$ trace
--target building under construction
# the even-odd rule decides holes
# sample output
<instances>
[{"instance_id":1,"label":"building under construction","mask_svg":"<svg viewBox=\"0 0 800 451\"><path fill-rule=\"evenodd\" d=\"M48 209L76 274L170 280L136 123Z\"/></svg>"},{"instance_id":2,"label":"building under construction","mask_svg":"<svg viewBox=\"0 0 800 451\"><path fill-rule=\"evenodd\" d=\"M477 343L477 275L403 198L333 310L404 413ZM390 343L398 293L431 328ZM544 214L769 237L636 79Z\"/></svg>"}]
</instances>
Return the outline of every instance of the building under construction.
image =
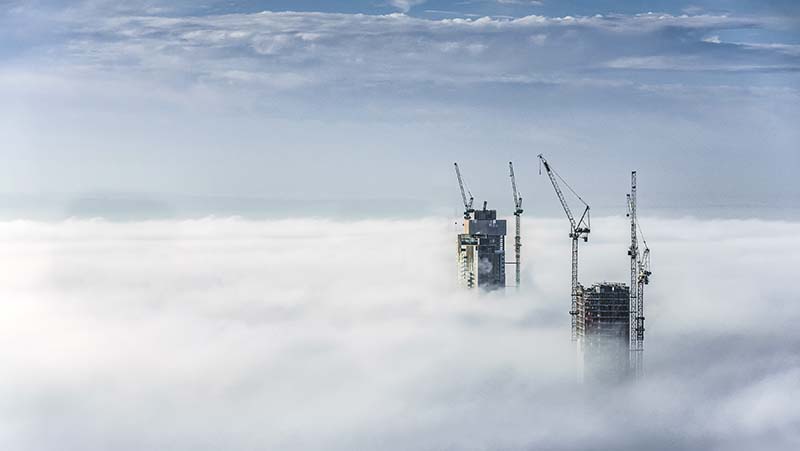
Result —
<instances>
[{"instance_id":1,"label":"building under construction","mask_svg":"<svg viewBox=\"0 0 800 451\"><path fill-rule=\"evenodd\" d=\"M506 221L497 219L497 210L489 210L485 201L482 210L476 210L472 207L474 199L471 193L465 186L458 164L454 163L455 169L464 206L464 229L457 239L457 262L459 282L464 286L470 288L479 287L488 291L505 287L505 247Z\"/></svg>"},{"instance_id":2,"label":"building under construction","mask_svg":"<svg viewBox=\"0 0 800 451\"><path fill-rule=\"evenodd\" d=\"M592 380L606 382L620 381L629 374L629 308L630 290L626 284L604 282L595 284L588 288L579 287L577 307L577 334L582 350L585 375Z\"/></svg>"},{"instance_id":3,"label":"building under construction","mask_svg":"<svg viewBox=\"0 0 800 451\"><path fill-rule=\"evenodd\" d=\"M484 202L484 209L473 211L470 218L464 218L464 233L458 235L458 245L457 254L460 283L469 288L478 287L489 290L505 288L505 250L506 220L498 220L496 210L488 210Z\"/></svg>"},{"instance_id":4,"label":"building under construction","mask_svg":"<svg viewBox=\"0 0 800 451\"><path fill-rule=\"evenodd\" d=\"M631 243L627 253L630 259L630 284L604 282L595 284L587 289L579 282L578 263L579 241L587 242L591 230L589 205L554 169L543 156L539 153L540 167L548 176L569 223L569 237L571 241L571 291L570 295L571 339L576 345L582 375L596 381L609 382L624 380L630 375L639 378L643 375L644 325L644 287L652 274L650 270L650 252L637 219L637 182L636 171L631 172L631 192L627 196L628 216L630 220ZM520 217L523 212L522 199L517 190L513 164L508 162L514 203L515 229L515 262L505 262L506 220L497 220L496 210L487 210L485 201L482 210L473 209L474 198L464 182L458 164L454 164L464 208L464 230L458 237L457 260L460 283L468 288L479 287L491 290L505 287L505 264L515 265L515 286L520 287ZM580 202L580 217L573 214L561 184ZM640 237L643 250L639 246Z\"/></svg>"}]
</instances>

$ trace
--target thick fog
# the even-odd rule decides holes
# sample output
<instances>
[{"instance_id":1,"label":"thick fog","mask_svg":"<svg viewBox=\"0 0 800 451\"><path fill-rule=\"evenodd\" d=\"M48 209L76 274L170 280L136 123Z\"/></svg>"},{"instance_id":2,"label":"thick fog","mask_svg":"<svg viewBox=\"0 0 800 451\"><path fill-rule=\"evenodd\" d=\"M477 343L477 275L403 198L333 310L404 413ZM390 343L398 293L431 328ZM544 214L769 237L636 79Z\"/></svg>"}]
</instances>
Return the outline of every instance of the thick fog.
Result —
<instances>
[{"instance_id":1,"label":"thick fog","mask_svg":"<svg viewBox=\"0 0 800 451\"><path fill-rule=\"evenodd\" d=\"M656 449L783 450L800 448L800 300L795 285L800 265L799 223L750 220L643 219L642 224L652 252L653 274L646 296L645 380L618 385L578 384L569 334L569 241L566 220L523 218L523 283L519 292L481 294L456 287L454 220L446 218L401 221L251 220L233 218L117 223L94 220L0 222L0 360L0 448L8 450L467 450ZM624 217L595 219L589 243L581 243L581 282L628 281L627 228Z\"/></svg>"}]
</instances>

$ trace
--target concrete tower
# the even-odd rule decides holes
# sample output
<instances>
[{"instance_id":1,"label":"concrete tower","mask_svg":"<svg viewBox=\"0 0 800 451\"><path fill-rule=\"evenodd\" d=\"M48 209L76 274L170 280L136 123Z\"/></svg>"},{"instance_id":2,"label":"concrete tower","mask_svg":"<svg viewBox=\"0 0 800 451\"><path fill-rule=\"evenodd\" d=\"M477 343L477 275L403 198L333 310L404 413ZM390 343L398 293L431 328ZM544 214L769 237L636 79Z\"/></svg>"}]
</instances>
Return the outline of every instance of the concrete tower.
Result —
<instances>
[{"instance_id":1,"label":"concrete tower","mask_svg":"<svg viewBox=\"0 0 800 451\"><path fill-rule=\"evenodd\" d=\"M458 235L457 259L460 283L467 288L479 287L486 290L505 288L505 238L507 226L506 220L496 220L496 210L487 210L485 202L483 209L474 211L471 217L464 220L464 233Z\"/></svg>"},{"instance_id":2,"label":"concrete tower","mask_svg":"<svg viewBox=\"0 0 800 451\"><path fill-rule=\"evenodd\" d=\"M626 378L629 370L629 354L628 350L629 332L629 288L626 284L605 282L595 284L588 288L581 287L578 298L577 311L577 330L578 338L582 345L584 372L586 379L603 382L616 382Z\"/></svg>"}]
</instances>

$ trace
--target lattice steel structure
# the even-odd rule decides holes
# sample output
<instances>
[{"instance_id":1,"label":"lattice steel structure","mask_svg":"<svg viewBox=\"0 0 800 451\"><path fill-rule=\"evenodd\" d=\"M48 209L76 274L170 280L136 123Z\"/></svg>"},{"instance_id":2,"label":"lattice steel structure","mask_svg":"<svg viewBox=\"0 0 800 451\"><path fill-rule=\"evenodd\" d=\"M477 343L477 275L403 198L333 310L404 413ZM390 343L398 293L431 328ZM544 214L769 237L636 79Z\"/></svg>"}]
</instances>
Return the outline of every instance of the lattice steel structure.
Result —
<instances>
[{"instance_id":1,"label":"lattice steel structure","mask_svg":"<svg viewBox=\"0 0 800 451\"><path fill-rule=\"evenodd\" d=\"M571 320L571 337L572 341L578 341L577 326L577 306L579 293L578 270L578 241L581 237L586 243L590 229L590 208L586 202L556 173L546 159L540 153L538 157L543 165L564 211L570 223L570 231L569 236L572 242L571 255L571 306L570 310ZM581 217L576 221L556 178L560 179L585 207Z\"/></svg>"},{"instance_id":2,"label":"lattice steel structure","mask_svg":"<svg viewBox=\"0 0 800 451\"><path fill-rule=\"evenodd\" d=\"M644 312L643 305L644 285L649 284L650 268L650 251L642 235L642 241L644 248L643 252L639 253L639 245L637 231L641 231L637 216L637 171L631 171L631 192L627 195L628 207L628 216L630 220L630 227L631 241L628 253L630 260L630 280L629 309L629 357L631 372L638 378L643 375L644 326Z\"/></svg>"},{"instance_id":3,"label":"lattice steel structure","mask_svg":"<svg viewBox=\"0 0 800 451\"><path fill-rule=\"evenodd\" d=\"M512 187L513 196L515 209L514 208L515 224L515 260L513 264L515 267L515 286L518 290L520 286L521 274L521 214L523 213L522 204L522 199L517 190L516 181L512 162L509 162L509 170Z\"/></svg>"}]
</instances>

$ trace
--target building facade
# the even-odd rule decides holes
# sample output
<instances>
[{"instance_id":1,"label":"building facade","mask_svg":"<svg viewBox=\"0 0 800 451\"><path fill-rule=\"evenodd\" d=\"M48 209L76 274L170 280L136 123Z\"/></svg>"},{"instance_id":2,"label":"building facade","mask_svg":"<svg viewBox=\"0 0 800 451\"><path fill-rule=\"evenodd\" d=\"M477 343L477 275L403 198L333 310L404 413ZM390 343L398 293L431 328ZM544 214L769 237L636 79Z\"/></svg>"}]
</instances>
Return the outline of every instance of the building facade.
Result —
<instances>
[{"instance_id":1,"label":"building facade","mask_svg":"<svg viewBox=\"0 0 800 451\"><path fill-rule=\"evenodd\" d=\"M606 382L613 382L625 379L629 373L629 287L621 283L602 282L587 288L580 287L577 306L577 331L583 357L584 375L587 380Z\"/></svg>"},{"instance_id":2,"label":"building facade","mask_svg":"<svg viewBox=\"0 0 800 451\"><path fill-rule=\"evenodd\" d=\"M493 290L505 287L505 238L507 226L506 220L497 220L496 215L496 210L487 210L484 205L484 210L476 210L469 219L464 221L464 233L458 235L457 260L460 284L468 288L478 287L487 290Z\"/></svg>"}]
</instances>

